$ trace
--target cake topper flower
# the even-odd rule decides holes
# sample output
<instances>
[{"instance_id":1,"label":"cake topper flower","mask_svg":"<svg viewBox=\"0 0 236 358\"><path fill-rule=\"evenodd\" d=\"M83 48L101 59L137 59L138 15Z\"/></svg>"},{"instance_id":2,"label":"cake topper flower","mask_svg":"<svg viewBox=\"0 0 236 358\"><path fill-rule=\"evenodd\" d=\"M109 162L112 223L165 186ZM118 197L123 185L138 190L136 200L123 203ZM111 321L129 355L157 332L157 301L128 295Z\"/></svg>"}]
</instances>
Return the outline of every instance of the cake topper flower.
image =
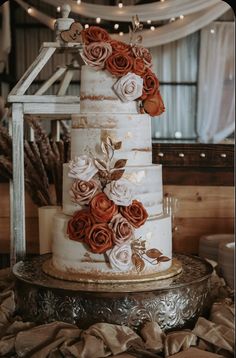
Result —
<instances>
[{"instance_id":1,"label":"cake topper flower","mask_svg":"<svg viewBox=\"0 0 236 358\"><path fill-rule=\"evenodd\" d=\"M112 75L119 79L114 85L114 91L119 99L123 102L137 100L140 107L140 113L147 113L152 116L160 115L166 110L160 93L159 82L155 74L150 69L152 66L152 57L150 51L141 44L142 40L142 36L137 34L143 27L139 20L138 16L132 16L132 25L129 29L131 43L127 44L121 41L113 40L106 30L96 26L92 26L87 29L84 29L81 33L83 44L84 44L82 57L89 66L96 70L100 69L108 71ZM130 86L125 84L127 77L130 73L141 78ZM141 80L143 80L142 85L142 94L139 90L141 85ZM135 97L138 92L139 96Z\"/></svg>"}]
</instances>

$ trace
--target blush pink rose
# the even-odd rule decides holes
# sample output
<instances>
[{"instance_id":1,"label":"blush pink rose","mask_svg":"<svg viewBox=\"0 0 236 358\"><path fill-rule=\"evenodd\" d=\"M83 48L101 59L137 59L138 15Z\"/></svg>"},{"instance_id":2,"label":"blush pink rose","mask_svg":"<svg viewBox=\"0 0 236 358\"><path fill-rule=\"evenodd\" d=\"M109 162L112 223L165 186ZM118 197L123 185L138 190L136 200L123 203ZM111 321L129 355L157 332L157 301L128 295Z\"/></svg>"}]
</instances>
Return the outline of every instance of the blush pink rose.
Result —
<instances>
[{"instance_id":1,"label":"blush pink rose","mask_svg":"<svg viewBox=\"0 0 236 358\"><path fill-rule=\"evenodd\" d=\"M84 46L82 56L85 62L96 70L99 70L104 68L105 67L105 63L107 59L112 53L112 48L110 44L106 42L93 42L88 45Z\"/></svg>"}]
</instances>

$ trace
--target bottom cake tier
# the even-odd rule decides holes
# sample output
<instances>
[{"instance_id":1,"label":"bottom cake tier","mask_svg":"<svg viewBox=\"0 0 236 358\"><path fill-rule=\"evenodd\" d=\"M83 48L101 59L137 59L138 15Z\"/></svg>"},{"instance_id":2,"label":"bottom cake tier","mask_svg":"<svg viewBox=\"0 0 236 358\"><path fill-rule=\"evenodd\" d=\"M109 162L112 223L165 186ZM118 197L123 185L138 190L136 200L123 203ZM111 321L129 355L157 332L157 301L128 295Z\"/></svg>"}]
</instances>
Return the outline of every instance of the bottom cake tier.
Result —
<instances>
[{"instance_id":1,"label":"bottom cake tier","mask_svg":"<svg viewBox=\"0 0 236 358\"><path fill-rule=\"evenodd\" d=\"M171 220L169 216L163 215L146 221L144 225L135 231L135 238L129 243L118 246L102 254L98 254L92 253L85 243L70 240L66 233L69 216L62 214L56 214L54 221L53 229L52 260L52 265L55 269L57 277L65 279L72 280L75 278L75 274L78 274L79 280L84 279L84 281L101 281L113 279L115 280L126 279L141 279L169 269L172 263L172 245ZM60 277L60 272L64 273Z\"/></svg>"}]
</instances>

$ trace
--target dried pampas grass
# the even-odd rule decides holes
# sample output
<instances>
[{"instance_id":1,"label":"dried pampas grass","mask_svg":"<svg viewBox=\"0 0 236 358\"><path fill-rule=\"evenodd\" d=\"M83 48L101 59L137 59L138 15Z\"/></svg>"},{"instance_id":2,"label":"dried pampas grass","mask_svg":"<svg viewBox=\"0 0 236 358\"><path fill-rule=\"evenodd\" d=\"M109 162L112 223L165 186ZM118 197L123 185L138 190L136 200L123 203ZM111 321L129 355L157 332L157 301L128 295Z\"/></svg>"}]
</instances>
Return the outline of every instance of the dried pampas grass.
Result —
<instances>
[{"instance_id":1,"label":"dried pampas grass","mask_svg":"<svg viewBox=\"0 0 236 358\"><path fill-rule=\"evenodd\" d=\"M52 205L62 205L62 185L63 163L69 160L68 150L70 143L70 135L67 127L62 125L63 131L63 140L58 141L50 140L46 132L39 121L33 118L28 118L29 125L33 128L35 136L35 142L24 141L24 153L25 175L25 187L32 200L37 206ZM12 165L12 140L5 128L0 123L0 175L7 179L12 179L12 174L13 170ZM52 192L49 182L52 182L54 190Z\"/></svg>"}]
</instances>

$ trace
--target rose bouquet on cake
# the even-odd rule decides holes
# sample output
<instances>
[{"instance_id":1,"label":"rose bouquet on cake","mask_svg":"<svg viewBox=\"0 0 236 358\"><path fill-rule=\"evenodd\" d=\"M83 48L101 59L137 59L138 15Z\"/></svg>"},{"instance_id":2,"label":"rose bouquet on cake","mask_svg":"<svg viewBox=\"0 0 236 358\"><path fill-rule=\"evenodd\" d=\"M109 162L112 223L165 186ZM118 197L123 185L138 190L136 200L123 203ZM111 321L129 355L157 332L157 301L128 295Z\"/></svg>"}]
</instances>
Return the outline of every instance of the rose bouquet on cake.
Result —
<instances>
[{"instance_id":1,"label":"rose bouquet on cake","mask_svg":"<svg viewBox=\"0 0 236 358\"><path fill-rule=\"evenodd\" d=\"M156 76L151 70L152 64L152 58L149 50L139 44L127 44L111 38L106 30L96 26L92 26L81 31L81 35L83 44L83 50L82 57L86 64L90 66L95 70L106 70L116 77L117 81L112 88L121 101L126 102L136 100L140 102L140 111L145 112L152 116L157 116L163 113L165 109L159 88L159 82Z\"/></svg>"},{"instance_id":2,"label":"rose bouquet on cake","mask_svg":"<svg viewBox=\"0 0 236 358\"><path fill-rule=\"evenodd\" d=\"M144 241L135 238L134 231L143 225L146 221L148 217L147 212L142 203L134 198L133 185L129 180L123 177L125 171L126 159L113 160L114 151L120 149L121 142L114 143L109 136L100 146L104 156L104 160L85 155L76 158L69 163L70 170L68 175L73 179L70 191L71 200L80 205L81 209L75 212L73 216L68 222L67 231L69 239L83 243L90 252L97 254L104 254L112 267L120 271L127 270L134 265L139 272L145 267L144 256L154 264L169 259L162 256L161 252L155 249L146 250Z\"/></svg>"}]
</instances>

